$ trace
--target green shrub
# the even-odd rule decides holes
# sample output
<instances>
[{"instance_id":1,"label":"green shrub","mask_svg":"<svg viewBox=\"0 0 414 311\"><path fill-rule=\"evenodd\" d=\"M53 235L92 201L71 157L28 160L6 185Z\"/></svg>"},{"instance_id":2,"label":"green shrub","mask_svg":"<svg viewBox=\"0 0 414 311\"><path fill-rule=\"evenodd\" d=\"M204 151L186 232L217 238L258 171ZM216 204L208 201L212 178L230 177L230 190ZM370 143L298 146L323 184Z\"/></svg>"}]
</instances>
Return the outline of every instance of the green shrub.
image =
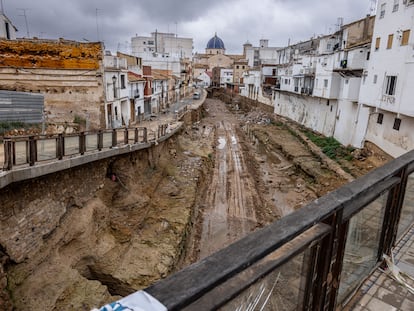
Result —
<instances>
[{"instance_id":1,"label":"green shrub","mask_svg":"<svg viewBox=\"0 0 414 311\"><path fill-rule=\"evenodd\" d=\"M318 135L310 131L305 131L305 135L314 143L321 148L322 152L326 154L330 158L336 160L339 158L342 158L346 160L350 161L354 158L351 153L355 148L342 146L335 138L331 137L325 137L321 135Z\"/></svg>"}]
</instances>

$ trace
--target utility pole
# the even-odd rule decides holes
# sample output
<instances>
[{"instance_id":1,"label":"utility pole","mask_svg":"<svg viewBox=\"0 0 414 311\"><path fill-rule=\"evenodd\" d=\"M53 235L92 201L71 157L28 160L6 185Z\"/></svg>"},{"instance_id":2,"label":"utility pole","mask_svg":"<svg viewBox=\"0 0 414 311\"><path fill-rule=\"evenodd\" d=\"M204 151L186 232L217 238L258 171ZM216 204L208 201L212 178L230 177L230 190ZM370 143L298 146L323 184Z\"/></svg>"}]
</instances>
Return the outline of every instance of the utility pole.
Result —
<instances>
[{"instance_id":1,"label":"utility pole","mask_svg":"<svg viewBox=\"0 0 414 311\"><path fill-rule=\"evenodd\" d=\"M27 17L26 12L29 9L25 8L20 8L16 9L19 10L23 12L24 13L18 16L23 16L25 20L26 29L27 33L27 38L30 38L29 29Z\"/></svg>"}]
</instances>

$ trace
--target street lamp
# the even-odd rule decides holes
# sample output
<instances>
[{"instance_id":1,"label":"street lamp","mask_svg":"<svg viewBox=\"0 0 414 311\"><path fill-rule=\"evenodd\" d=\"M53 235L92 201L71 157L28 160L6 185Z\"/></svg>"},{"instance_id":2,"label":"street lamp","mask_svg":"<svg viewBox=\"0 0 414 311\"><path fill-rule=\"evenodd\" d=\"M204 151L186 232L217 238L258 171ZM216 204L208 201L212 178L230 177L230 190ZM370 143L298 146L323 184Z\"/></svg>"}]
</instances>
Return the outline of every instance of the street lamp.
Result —
<instances>
[{"instance_id":1,"label":"street lamp","mask_svg":"<svg viewBox=\"0 0 414 311\"><path fill-rule=\"evenodd\" d=\"M117 78L114 74L112 78L113 86L114 98L116 98L116 85L115 87Z\"/></svg>"}]
</instances>

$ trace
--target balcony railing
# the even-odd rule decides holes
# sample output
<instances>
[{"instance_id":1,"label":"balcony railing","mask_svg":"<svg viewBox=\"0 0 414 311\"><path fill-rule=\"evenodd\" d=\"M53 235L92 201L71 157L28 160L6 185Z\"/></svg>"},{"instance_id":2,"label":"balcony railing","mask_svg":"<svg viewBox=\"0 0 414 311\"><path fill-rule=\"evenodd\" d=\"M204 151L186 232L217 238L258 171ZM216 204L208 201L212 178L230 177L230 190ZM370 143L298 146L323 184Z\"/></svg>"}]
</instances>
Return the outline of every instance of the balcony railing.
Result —
<instances>
[{"instance_id":1,"label":"balcony railing","mask_svg":"<svg viewBox=\"0 0 414 311\"><path fill-rule=\"evenodd\" d=\"M120 147L127 145L144 144L154 141L166 135L167 124L158 126L158 131L155 132L143 127L137 128L125 128L92 132L82 132L78 134L68 135L61 134L50 136L30 136L8 137L4 137L4 162L3 171L11 170L16 167L26 165L33 166L39 163L55 160L61 160L66 157L81 155L90 152L98 152L105 149Z\"/></svg>"},{"instance_id":2,"label":"balcony railing","mask_svg":"<svg viewBox=\"0 0 414 311\"><path fill-rule=\"evenodd\" d=\"M255 305L259 309L273 310L277 309L290 310L335 310L347 301L347 299L381 262L383 253L389 254L396 240L414 221L414 150L400 157L356 180L320 198L291 214L251 234L210 256L148 287L145 291L154 297L170 310L210 310L219 308L223 310L253 310Z\"/></svg>"}]
</instances>

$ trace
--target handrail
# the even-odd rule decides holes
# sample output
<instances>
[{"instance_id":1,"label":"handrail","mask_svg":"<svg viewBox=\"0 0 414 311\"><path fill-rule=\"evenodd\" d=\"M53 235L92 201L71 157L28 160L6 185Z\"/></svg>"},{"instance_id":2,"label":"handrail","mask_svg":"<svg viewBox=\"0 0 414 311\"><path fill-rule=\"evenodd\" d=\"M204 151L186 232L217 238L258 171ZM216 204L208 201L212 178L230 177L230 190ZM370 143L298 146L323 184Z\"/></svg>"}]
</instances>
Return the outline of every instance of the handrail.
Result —
<instances>
[{"instance_id":1,"label":"handrail","mask_svg":"<svg viewBox=\"0 0 414 311\"><path fill-rule=\"evenodd\" d=\"M398 227L398 216L401 211L406 181L406 176L414 171L414 151L411 151L362 177L320 198L291 214L263 228L252 233L221 250L152 285L144 290L164 304L170 310L178 310L184 308L191 310L197 305L202 297L215 292L221 295L230 295L228 290L215 291L218 287L223 287L226 282L244 271L261 260L266 256L280 249L308 230L316 225L328 224L332 229L329 235L324 238L322 242L315 238L313 242L317 242L324 246L324 252L322 256L314 256L309 263L313 272L308 277L308 281L310 294L307 308L318 309L322 306L328 306L327 310L335 310L337 295L350 219L365 208L382 194L388 193L388 199L385 208L385 215L395 215L389 218L397 221L391 222L384 217L377 261L380 261L382 252L388 252L395 241L395 233ZM226 301L234 296L233 291L230 297L220 297L219 301Z\"/></svg>"},{"instance_id":2,"label":"handrail","mask_svg":"<svg viewBox=\"0 0 414 311\"><path fill-rule=\"evenodd\" d=\"M68 156L72 156L83 155L87 152L98 152L104 149L120 147L127 145L145 144L149 142L153 142L165 136L167 133L168 124L160 124L155 132L145 127L122 128L109 130L87 131L74 134L34 135L4 137L4 160L3 171L9 171L16 167L23 165L33 166L41 162L55 160L61 160ZM95 143L87 145L89 140Z\"/></svg>"}]
</instances>

